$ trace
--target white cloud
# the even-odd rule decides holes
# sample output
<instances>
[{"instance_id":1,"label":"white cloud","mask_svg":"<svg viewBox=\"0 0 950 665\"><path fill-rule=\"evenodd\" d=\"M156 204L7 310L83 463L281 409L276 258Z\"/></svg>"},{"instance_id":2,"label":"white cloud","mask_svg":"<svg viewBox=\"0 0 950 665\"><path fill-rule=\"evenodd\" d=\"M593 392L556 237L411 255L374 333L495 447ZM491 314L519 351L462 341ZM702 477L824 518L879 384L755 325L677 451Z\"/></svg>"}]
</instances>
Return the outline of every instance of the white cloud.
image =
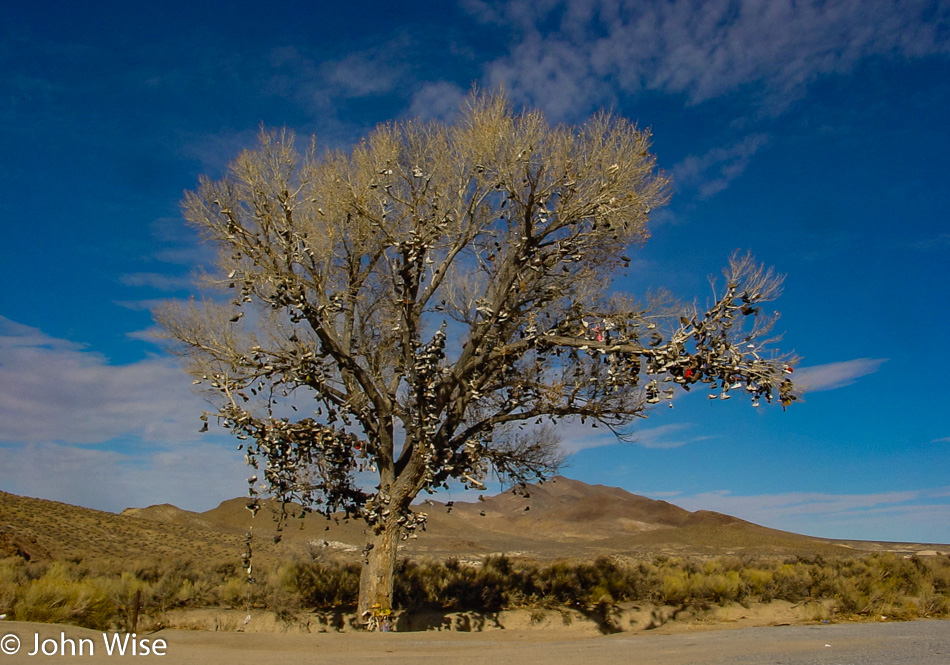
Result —
<instances>
[{"instance_id":1,"label":"white cloud","mask_svg":"<svg viewBox=\"0 0 950 665\"><path fill-rule=\"evenodd\" d=\"M178 152L181 157L199 162L201 172L207 174L213 178L218 178L225 174L230 163L242 150L252 148L256 145L259 132L258 126L234 131L222 131L214 134L208 133L193 135L181 135L179 140Z\"/></svg>"},{"instance_id":2,"label":"white cloud","mask_svg":"<svg viewBox=\"0 0 950 665\"><path fill-rule=\"evenodd\" d=\"M325 81L336 94L346 97L361 97L386 94L392 91L398 84L403 75L402 68L392 56L390 50L393 45L389 44L375 52L360 52L350 54L340 60L322 63L320 69Z\"/></svg>"},{"instance_id":3,"label":"white cloud","mask_svg":"<svg viewBox=\"0 0 950 665\"><path fill-rule=\"evenodd\" d=\"M0 445L4 461L0 468L0 485L5 491L119 513L125 507L141 507L162 503L172 503L184 509L202 511L212 508L224 500L244 495L247 490L246 477L249 473L239 453L228 447L207 442L200 445L177 446L151 445L125 446L124 452L49 443L34 443L14 446Z\"/></svg>"},{"instance_id":4,"label":"white cloud","mask_svg":"<svg viewBox=\"0 0 950 665\"><path fill-rule=\"evenodd\" d=\"M673 449L692 443L697 443L711 437L703 435L697 436L689 434L692 425L688 423L675 423L648 428L637 427L628 445L636 445L651 449ZM614 434L603 428L593 429L590 424L583 425L578 421L564 421L558 424L558 431L562 438L562 449L570 455L584 450L621 443Z\"/></svg>"},{"instance_id":5,"label":"white cloud","mask_svg":"<svg viewBox=\"0 0 950 665\"><path fill-rule=\"evenodd\" d=\"M689 187L697 190L700 198L706 199L727 188L730 183L744 172L755 153L767 143L769 137L764 134L753 134L725 148L715 148L700 156L690 156L672 168L674 183L679 187Z\"/></svg>"},{"instance_id":6,"label":"white cloud","mask_svg":"<svg viewBox=\"0 0 950 665\"><path fill-rule=\"evenodd\" d=\"M194 278L190 276L177 276L160 273L131 273L120 276L120 282L126 286L141 287L148 287L163 291L174 291L192 288L195 282Z\"/></svg>"},{"instance_id":7,"label":"white cloud","mask_svg":"<svg viewBox=\"0 0 950 665\"><path fill-rule=\"evenodd\" d=\"M402 93L416 86L412 56L423 46L409 34L398 29L381 40L374 40L372 46L343 53L334 59L322 59L313 55L310 51L291 46L276 48L270 52L269 68L260 72L262 94L290 100L303 109L313 118L315 133L330 147L343 148L356 141L370 128L354 123L348 102L366 103L369 98Z\"/></svg>"},{"instance_id":8,"label":"white cloud","mask_svg":"<svg viewBox=\"0 0 950 665\"><path fill-rule=\"evenodd\" d=\"M458 113L466 94L461 88L453 83L445 81L439 81L423 85L413 96L407 115L414 118L418 117L425 120L451 121Z\"/></svg>"},{"instance_id":9,"label":"white cloud","mask_svg":"<svg viewBox=\"0 0 950 665\"><path fill-rule=\"evenodd\" d=\"M0 441L31 443L63 441L86 444L99 443L125 436L135 436L153 442L198 440L198 418L204 407L203 401L191 391L191 382L172 358L153 356L126 365L113 365L102 355L73 342L48 336L38 329L20 324L0 316L0 436Z\"/></svg>"},{"instance_id":10,"label":"white cloud","mask_svg":"<svg viewBox=\"0 0 950 665\"><path fill-rule=\"evenodd\" d=\"M464 5L476 19L512 30L515 45L507 56L489 65L487 76L492 83L502 82L556 116L568 108L576 113L611 101L609 90L614 86L629 94L648 89L683 95L694 104L742 89L752 89L773 112L783 108L821 75L849 72L860 60L872 56L920 57L950 52L950 45L941 35L939 26L947 21L950 8L944 3L935 6L926 0L886 0L870 3L860 0L776 0L768 2L738 3L728 0L677 0L670 2L643 2L639 0L510 0L503 4L469 0Z\"/></svg>"},{"instance_id":11,"label":"white cloud","mask_svg":"<svg viewBox=\"0 0 950 665\"><path fill-rule=\"evenodd\" d=\"M190 302L190 300L169 298L155 298L157 299L126 300L112 301L115 305L135 311L154 311L174 302Z\"/></svg>"},{"instance_id":12,"label":"white cloud","mask_svg":"<svg viewBox=\"0 0 950 665\"><path fill-rule=\"evenodd\" d=\"M134 363L112 365L106 357L72 341L51 337L40 330L0 316L0 477L0 487L6 491L117 512L126 507L169 502L186 509L205 510L226 499L245 494L248 471L231 438L211 420L209 433L200 433L200 413L208 406L192 389L192 382L172 358L153 356Z\"/></svg>"},{"instance_id":13,"label":"white cloud","mask_svg":"<svg viewBox=\"0 0 950 665\"><path fill-rule=\"evenodd\" d=\"M607 81L590 71L589 56L581 46L545 39L532 35L514 47L511 57L489 64L486 75L489 85L496 87L504 86L516 102L528 103L541 108L554 119L561 119L587 110L600 102L609 100Z\"/></svg>"},{"instance_id":14,"label":"white cloud","mask_svg":"<svg viewBox=\"0 0 950 665\"><path fill-rule=\"evenodd\" d=\"M671 449L708 439L709 436L697 436L689 435L688 430L693 426L688 423L676 423L649 428L637 429L633 443L649 449Z\"/></svg>"},{"instance_id":15,"label":"white cloud","mask_svg":"<svg viewBox=\"0 0 950 665\"><path fill-rule=\"evenodd\" d=\"M921 492L916 490L911 491L864 494L836 495L838 494L794 492L772 495L746 496L737 496L728 491L720 490L677 499L678 504L691 510L706 509L734 514L754 512L764 516L793 514L797 515L837 513L850 510L871 508L883 505L907 502L920 497Z\"/></svg>"},{"instance_id":16,"label":"white cloud","mask_svg":"<svg viewBox=\"0 0 950 665\"><path fill-rule=\"evenodd\" d=\"M677 496L669 500L688 510L712 510L774 528L823 537L950 543L950 503L945 502L948 488L934 488L864 494L841 494L796 492L770 495L738 496L726 491L710 492L689 496Z\"/></svg>"},{"instance_id":17,"label":"white cloud","mask_svg":"<svg viewBox=\"0 0 950 665\"><path fill-rule=\"evenodd\" d=\"M853 384L858 378L876 372L887 359L860 358L852 360L799 368L795 375L795 384L805 392L817 392L831 390Z\"/></svg>"}]
</instances>

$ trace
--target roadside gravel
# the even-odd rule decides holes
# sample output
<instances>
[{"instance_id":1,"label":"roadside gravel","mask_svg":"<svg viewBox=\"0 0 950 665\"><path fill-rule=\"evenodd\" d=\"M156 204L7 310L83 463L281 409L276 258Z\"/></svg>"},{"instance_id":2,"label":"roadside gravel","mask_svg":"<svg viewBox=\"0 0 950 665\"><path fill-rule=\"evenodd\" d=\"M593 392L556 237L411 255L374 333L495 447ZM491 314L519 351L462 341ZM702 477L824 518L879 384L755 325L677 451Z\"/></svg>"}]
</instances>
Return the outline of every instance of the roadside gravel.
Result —
<instances>
[{"instance_id":1,"label":"roadside gravel","mask_svg":"<svg viewBox=\"0 0 950 665\"><path fill-rule=\"evenodd\" d=\"M102 633L76 627L4 621L0 623L0 637L15 634L23 648L18 654L0 654L0 664L26 663L40 665L69 662L93 665L119 663L128 658L167 665L357 665L417 665L422 662L444 665L576 665L825 665L947 665L950 661L950 621L923 620L911 622L789 626L688 632L669 635L645 634L590 637L561 635L553 631L493 631L485 633L426 632L414 633L275 634L165 630L137 639L165 640L165 655L131 656L107 655ZM62 639L87 640L94 646L94 653L28 656L37 640L51 639L63 644Z\"/></svg>"}]
</instances>

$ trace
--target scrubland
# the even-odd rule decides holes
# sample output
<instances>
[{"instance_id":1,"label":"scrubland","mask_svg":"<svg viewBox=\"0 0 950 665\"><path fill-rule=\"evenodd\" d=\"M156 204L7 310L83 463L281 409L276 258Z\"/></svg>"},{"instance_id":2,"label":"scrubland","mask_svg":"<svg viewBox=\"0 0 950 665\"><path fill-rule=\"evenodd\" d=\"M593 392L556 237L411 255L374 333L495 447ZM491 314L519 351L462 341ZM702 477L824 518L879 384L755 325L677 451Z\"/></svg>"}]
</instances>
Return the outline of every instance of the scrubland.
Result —
<instances>
[{"instance_id":1,"label":"scrubland","mask_svg":"<svg viewBox=\"0 0 950 665\"><path fill-rule=\"evenodd\" d=\"M641 603L667 608L664 621L674 620L684 609L691 616L708 609L785 601L802 606L806 618L816 621L887 618L896 620L950 616L950 557L878 553L837 557L656 557L640 560L613 557L584 561L537 562L493 555L475 563L456 560L402 560L397 571L395 609L405 615L415 612L467 612L488 615L518 608L541 614L553 610L574 610L597 621L603 632L622 630L612 619L624 604ZM179 610L201 608L264 610L286 618L308 612L350 612L355 605L361 562L316 559L292 561L254 569L252 583L238 563L230 560L149 559L123 564L77 560L27 561L20 557L0 558L0 613L14 620L63 623L99 629L168 625L169 617Z\"/></svg>"}]
</instances>

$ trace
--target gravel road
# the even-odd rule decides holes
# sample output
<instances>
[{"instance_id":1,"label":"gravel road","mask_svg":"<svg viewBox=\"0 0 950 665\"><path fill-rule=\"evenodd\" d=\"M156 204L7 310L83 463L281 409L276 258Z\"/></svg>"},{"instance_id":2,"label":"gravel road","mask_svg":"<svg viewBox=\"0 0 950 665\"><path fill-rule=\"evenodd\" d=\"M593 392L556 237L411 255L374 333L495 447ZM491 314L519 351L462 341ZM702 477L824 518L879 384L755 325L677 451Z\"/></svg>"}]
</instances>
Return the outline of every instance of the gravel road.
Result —
<instances>
[{"instance_id":1,"label":"gravel road","mask_svg":"<svg viewBox=\"0 0 950 665\"><path fill-rule=\"evenodd\" d=\"M793 626L702 631L668 635L643 634L596 637L563 637L552 631L464 633L283 634L242 633L166 630L146 637L165 640L165 655L109 655L104 647L102 633L71 627L0 621L0 640L16 634L20 648L16 655L8 651L14 640L4 642L6 653L0 653L0 664L39 665L49 663L99 664L146 661L166 665L344 665L354 664L417 665L422 662L437 665L569 665L627 664L632 665L947 665L950 661L950 621L921 620L916 622ZM38 642L45 640L50 655L29 654ZM82 639L87 640L84 654L67 653Z\"/></svg>"},{"instance_id":2,"label":"gravel road","mask_svg":"<svg viewBox=\"0 0 950 665\"><path fill-rule=\"evenodd\" d=\"M650 638L621 638L615 641L628 646L629 663L677 665L950 665L950 621L916 621L900 623L872 623L808 626L795 626L712 631L703 633L662 636L654 641Z\"/></svg>"}]
</instances>

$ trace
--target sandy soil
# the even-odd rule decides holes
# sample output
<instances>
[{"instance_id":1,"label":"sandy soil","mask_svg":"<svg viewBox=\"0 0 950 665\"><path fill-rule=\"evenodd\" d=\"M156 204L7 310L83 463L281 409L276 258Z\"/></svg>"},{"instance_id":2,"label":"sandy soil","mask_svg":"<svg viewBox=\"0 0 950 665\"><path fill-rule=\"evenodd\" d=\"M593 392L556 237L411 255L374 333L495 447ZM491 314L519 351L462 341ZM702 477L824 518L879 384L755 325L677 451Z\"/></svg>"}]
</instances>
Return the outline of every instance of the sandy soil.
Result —
<instances>
[{"instance_id":1,"label":"sandy soil","mask_svg":"<svg viewBox=\"0 0 950 665\"><path fill-rule=\"evenodd\" d=\"M415 665L422 662L464 665L478 663L533 665L566 665L570 663L635 663L645 665L714 665L777 662L792 664L826 664L848 662L927 665L947 662L950 651L950 622L919 621L903 623L877 623L746 628L714 631L683 625L678 634L645 633L592 636L570 631L534 630L501 630L477 633L448 632L384 633L313 633L309 634L241 633L176 630L164 630L145 637L151 646L160 638L166 645L164 656L107 655L101 632L66 626L12 622L0 622L0 647L11 649L10 635L17 635L22 645L18 655L0 655L0 663L72 663L107 664L133 657L133 663L145 659L170 665L301 665L305 663ZM69 654L70 642L65 642L67 654L29 656L38 634L40 642L48 638L47 650L60 649L64 638L76 641L87 639L83 656Z\"/></svg>"},{"instance_id":2,"label":"sandy soil","mask_svg":"<svg viewBox=\"0 0 950 665\"><path fill-rule=\"evenodd\" d=\"M646 604L621 604L607 616L594 611L583 612L569 608L502 611L494 614L483 614L471 612L417 612L399 617L396 626L398 632L434 631L439 632L546 632L577 637L594 636L619 632L669 634L702 630L798 624L819 621L830 616L826 606L818 603L793 604L785 601L776 601L767 604L761 603L745 607L738 605L679 608ZM161 625L143 619L143 630L150 630L159 625L171 628L217 632L277 633L333 633L354 631L355 616L336 613L301 613L289 618L280 618L269 612L216 609L174 610L163 615Z\"/></svg>"}]
</instances>

